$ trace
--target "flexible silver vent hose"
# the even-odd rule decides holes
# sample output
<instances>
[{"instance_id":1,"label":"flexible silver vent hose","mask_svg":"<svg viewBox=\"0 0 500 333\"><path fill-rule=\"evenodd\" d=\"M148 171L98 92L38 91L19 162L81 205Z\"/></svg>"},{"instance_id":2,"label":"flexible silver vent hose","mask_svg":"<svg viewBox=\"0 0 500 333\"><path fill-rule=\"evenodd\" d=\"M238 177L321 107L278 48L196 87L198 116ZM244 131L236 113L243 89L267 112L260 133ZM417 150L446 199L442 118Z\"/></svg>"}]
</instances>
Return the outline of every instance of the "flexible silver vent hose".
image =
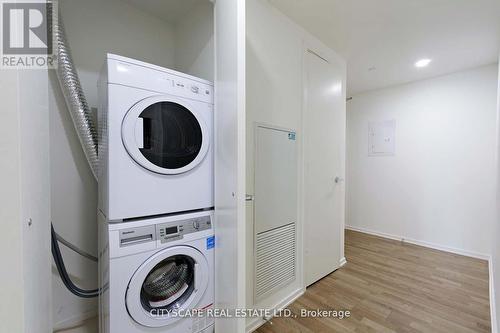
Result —
<instances>
[{"instance_id":1,"label":"flexible silver vent hose","mask_svg":"<svg viewBox=\"0 0 500 333\"><path fill-rule=\"evenodd\" d=\"M58 18L57 22L52 22L51 15L48 15L49 25L52 30L57 67L56 71L59 83L67 106L85 155L91 169L93 175L97 181L98 169L98 144L96 127L92 120L91 112L82 89L78 75L74 65L62 22L61 17ZM53 225L51 225L51 232L52 254L59 274L65 286L75 295L79 297L88 298L97 297L101 291L100 289L86 290L80 288L73 283L66 270L62 256L59 248L58 241L60 241L71 249L88 258L95 261L97 258L79 249L75 246L61 238L55 231Z\"/></svg>"},{"instance_id":2,"label":"flexible silver vent hose","mask_svg":"<svg viewBox=\"0 0 500 333\"><path fill-rule=\"evenodd\" d=\"M68 43L67 42L64 29L60 16L58 21L53 24L54 43L57 66L57 76L71 117L87 160L94 176L97 180L98 168L98 152L97 131L91 115L91 110L84 95L77 72L74 65Z\"/></svg>"}]
</instances>

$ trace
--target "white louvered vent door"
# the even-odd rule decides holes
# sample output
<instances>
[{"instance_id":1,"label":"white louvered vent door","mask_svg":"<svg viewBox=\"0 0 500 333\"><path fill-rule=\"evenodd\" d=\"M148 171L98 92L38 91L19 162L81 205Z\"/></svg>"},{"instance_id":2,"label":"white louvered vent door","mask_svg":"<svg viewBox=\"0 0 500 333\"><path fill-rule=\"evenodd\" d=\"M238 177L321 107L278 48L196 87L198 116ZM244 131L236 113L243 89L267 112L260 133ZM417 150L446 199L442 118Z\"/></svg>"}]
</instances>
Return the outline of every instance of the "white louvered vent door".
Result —
<instances>
[{"instance_id":1,"label":"white louvered vent door","mask_svg":"<svg viewBox=\"0 0 500 333\"><path fill-rule=\"evenodd\" d=\"M282 227L258 234L256 242L256 274L255 297L257 301L271 294L282 286L286 285L294 280L296 276L296 224L292 223Z\"/></svg>"}]
</instances>

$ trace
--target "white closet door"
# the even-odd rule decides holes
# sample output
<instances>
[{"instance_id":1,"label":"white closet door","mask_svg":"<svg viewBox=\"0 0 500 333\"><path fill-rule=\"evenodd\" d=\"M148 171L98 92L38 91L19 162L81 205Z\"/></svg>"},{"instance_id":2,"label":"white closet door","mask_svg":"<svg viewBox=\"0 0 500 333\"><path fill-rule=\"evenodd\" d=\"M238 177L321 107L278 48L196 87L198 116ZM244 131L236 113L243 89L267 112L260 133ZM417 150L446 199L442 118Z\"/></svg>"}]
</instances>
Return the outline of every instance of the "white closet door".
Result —
<instances>
[{"instance_id":1,"label":"white closet door","mask_svg":"<svg viewBox=\"0 0 500 333\"><path fill-rule=\"evenodd\" d=\"M344 177L345 149L345 100L343 74L342 66L319 55L315 52L307 51L305 55L306 87L306 98L304 114L304 153L305 157L304 166L304 210L305 218L304 222L305 250L304 264L306 285L310 285L337 269L340 265L344 212L344 201L345 193L343 181Z\"/></svg>"}]
</instances>

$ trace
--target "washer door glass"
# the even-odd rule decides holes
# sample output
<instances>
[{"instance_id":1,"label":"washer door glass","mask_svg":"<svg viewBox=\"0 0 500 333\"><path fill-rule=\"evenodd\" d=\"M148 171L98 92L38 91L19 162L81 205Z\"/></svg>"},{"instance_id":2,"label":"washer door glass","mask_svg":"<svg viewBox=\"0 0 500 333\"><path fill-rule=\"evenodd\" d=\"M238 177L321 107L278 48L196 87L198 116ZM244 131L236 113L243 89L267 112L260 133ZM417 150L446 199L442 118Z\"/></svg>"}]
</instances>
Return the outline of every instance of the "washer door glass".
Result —
<instances>
[{"instance_id":1,"label":"washer door glass","mask_svg":"<svg viewBox=\"0 0 500 333\"><path fill-rule=\"evenodd\" d=\"M184 255L177 255L168 258L162 261L153 268L146 278L142 285L141 296L141 302L144 308L149 312L154 309L170 310L180 308L185 301L191 296L195 288L194 284L195 264L193 259Z\"/></svg>"},{"instance_id":2,"label":"washer door glass","mask_svg":"<svg viewBox=\"0 0 500 333\"><path fill-rule=\"evenodd\" d=\"M162 168L169 169L178 169L186 166L193 162L201 150L202 142L202 132L201 127L196 118L187 108L179 104L171 102L158 102L147 107L139 116L142 120L143 126L143 147L139 149L146 159L152 163Z\"/></svg>"},{"instance_id":3,"label":"washer door glass","mask_svg":"<svg viewBox=\"0 0 500 333\"><path fill-rule=\"evenodd\" d=\"M162 174L178 174L186 172L192 169L202 162L208 150L210 143L210 134L205 123L198 110L186 101L167 95L158 95L144 99L133 106L127 113L122 124L122 140L129 155L140 165L151 171Z\"/></svg>"},{"instance_id":4,"label":"washer door glass","mask_svg":"<svg viewBox=\"0 0 500 333\"><path fill-rule=\"evenodd\" d=\"M132 277L126 290L125 299L127 310L133 320L139 324L148 327L165 327L181 319L183 316L177 316L175 312L197 308L208 286L209 274L208 262L201 252L192 247L183 245L164 249L156 253L139 266Z\"/></svg>"}]
</instances>

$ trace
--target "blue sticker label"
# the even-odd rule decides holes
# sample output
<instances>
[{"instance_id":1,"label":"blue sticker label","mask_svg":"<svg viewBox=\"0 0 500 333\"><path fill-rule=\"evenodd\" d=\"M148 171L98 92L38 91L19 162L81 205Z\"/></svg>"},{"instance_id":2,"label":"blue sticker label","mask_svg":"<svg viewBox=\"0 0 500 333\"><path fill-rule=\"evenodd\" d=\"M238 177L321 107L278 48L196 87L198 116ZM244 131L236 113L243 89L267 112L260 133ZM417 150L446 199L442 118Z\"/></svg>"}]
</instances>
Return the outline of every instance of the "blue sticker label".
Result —
<instances>
[{"instance_id":1,"label":"blue sticker label","mask_svg":"<svg viewBox=\"0 0 500 333\"><path fill-rule=\"evenodd\" d=\"M215 236L212 236L207 238L206 243L207 250L210 249L214 248L215 246Z\"/></svg>"},{"instance_id":2,"label":"blue sticker label","mask_svg":"<svg viewBox=\"0 0 500 333\"><path fill-rule=\"evenodd\" d=\"M289 140L295 140L296 138L296 133L292 132L291 132L287 134L289 135L288 136Z\"/></svg>"}]
</instances>

